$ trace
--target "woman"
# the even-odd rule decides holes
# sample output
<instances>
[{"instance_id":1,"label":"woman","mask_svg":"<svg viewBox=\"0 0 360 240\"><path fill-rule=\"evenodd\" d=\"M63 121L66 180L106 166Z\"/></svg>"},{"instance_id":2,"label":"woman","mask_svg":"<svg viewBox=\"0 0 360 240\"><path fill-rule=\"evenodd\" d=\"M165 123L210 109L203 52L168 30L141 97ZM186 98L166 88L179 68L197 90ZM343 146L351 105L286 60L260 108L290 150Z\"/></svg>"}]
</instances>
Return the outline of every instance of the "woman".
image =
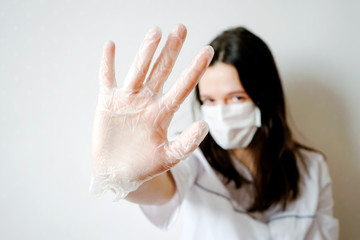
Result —
<instances>
[{"instance_id":1,"label":"woman","mask_svg":"<svg viewBox=\"0 0 360 240\"><path fill-rule=\"evenodd\" d=\"M183 239L338 239L338 221L332 217L333 201L331 191L331 182L325 161L322 155L294 141L286 119L284 98L280 80L271 52L263 41L244 28L234 28L222 33L211 42L212 48L206 46L167 94L162 95L162 86L170 72L186 35L186 28L180 24L170 33L165 46L149 75L144 82L152 58L160 39L160 32L157 28L148 33L121 90L116 88L113 68L114 46L111 42L106 45L101 69L99 102L94 124L93 151L93 161L94 171L91 190L99 194L111 188L119 197L138 203L146 216L159 228L166 229L174 222L181 206L184 218ZM208 124L210 132L207 136L207 125L202 121L193 124L173 142L166 141L167 129L174 113L196 84L196 97L200 104L203 118Z\"/></svg>"}]
</instances>

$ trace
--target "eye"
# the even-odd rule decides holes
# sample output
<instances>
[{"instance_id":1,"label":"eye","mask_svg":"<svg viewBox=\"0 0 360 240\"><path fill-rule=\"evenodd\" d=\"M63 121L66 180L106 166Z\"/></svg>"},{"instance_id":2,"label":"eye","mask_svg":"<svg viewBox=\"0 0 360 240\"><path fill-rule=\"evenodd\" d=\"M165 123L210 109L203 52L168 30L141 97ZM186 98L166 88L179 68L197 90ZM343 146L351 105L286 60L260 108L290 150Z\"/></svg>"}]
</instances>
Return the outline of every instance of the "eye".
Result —
<instances>
[{"instance_id":1,"label":"eye","mask_svg":"<svg viewBox=\"0 0 360 240\"><path fill-rule=\"evenodd\" d=\"M230 103L234 103L243 102L245 99L245 97L241 95L234 95L233 97L232 95L229 101Z\"/></svg>"},{"instance_id":2,"label":"eye","mask_svg":"<svg viewBox=\"0 0 360 240\"><path fill-rule=\"evenodd\" d=\"M203 98L205 99L201 99L201 101L203 104L204 105L213 105L214 103L214 99L208 98Z\"/></svg>"}]
</instances>

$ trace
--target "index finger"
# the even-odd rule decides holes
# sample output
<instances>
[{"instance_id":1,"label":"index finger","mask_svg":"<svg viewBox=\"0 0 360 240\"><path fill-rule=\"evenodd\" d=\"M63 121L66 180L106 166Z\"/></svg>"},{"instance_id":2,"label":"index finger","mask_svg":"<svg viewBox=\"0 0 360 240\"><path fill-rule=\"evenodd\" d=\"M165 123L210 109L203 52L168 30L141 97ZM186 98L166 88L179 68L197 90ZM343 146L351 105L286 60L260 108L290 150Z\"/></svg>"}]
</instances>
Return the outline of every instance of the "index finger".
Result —
<instances>
[{"instance_id":1,"label":"index finger","mask_svg":"<svg viewBox=\"0 0 360 240\"><path fill-rule=\"evenodd\" d=\"M194 59L191 64L181 75L172 86L168 92L164 95L162 103L167 109L172 110L177 110L179 106L191 92L194 88L205 71L209 64L214 54L214 50L211 46L207 46L202 49Z\"/></svg>"}]
</instances>

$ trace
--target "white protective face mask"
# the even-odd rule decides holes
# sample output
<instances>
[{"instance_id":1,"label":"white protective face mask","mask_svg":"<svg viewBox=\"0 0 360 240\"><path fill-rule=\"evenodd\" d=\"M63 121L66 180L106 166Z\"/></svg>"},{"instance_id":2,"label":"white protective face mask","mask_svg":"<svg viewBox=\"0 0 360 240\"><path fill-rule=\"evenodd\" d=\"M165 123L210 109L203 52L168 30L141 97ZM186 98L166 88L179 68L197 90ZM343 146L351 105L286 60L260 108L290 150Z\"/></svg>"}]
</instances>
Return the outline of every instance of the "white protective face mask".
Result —
<instances>
[{"instance_id":1,"label":"white protective face mask","mask_svg":"<svg viewBox=\"0 0 360 240\"><path fill-rule=\"evenodd\" d=\"M240 148L244 148L248 146L252 140L256 132L257 128L261 126L261 116L260 109L251 101L240 103L235 104L210 106L202 105L201 108L203 119L208 123L211 135L217 144L226 150Z\"/></svg>"}]
</instances>

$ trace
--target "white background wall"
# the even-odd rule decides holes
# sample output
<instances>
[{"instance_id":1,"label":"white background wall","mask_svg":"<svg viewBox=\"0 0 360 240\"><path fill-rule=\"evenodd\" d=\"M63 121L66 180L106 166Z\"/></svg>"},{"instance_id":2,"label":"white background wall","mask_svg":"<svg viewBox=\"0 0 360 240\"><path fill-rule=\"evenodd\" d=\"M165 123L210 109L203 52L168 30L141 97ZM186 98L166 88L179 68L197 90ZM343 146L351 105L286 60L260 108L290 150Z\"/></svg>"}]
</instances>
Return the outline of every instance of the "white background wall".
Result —
<instances>
[{"instance_id":1,"label":"white background wall","mask_svg":"<svg viewBox=\"0 0 360 240\"><path fill-rule=\"evenodd\" d=\"M359 11L360 5L358 1L305 0L294 3L285 0L263 1L246 0L210 1L183 0L179 1L156 0L108 1L46 1L42 0L22 1L1 0L0 5L0 160L0 239L177 239L180 232L181 219L169 233L163 233L151 225L140 212L137 206L124 201L113 203L111 193L97 199L88 193L90 174L90 148L91 128L97 97L98 70L103 43L110 38L117 44L116 66L118 82L123 78L147 29L156 25L161 27L165 37L175 23L184 23L188 28L188 37L169 82L173 82L197 51L217 34L226 28L241 25L246 26L265 40L274 53L283 81L292 119L305 142L327 154L329 167L333 178L334 195L336 203L335 214L340 220L341 230L341 239L360 239L359 217L360 151L360 93L360 75L359 71L360 53ZM183 129L191 120L188 116L189 101L184 104L171 127L172 132Z\"/></svg>"}]
</instances>

